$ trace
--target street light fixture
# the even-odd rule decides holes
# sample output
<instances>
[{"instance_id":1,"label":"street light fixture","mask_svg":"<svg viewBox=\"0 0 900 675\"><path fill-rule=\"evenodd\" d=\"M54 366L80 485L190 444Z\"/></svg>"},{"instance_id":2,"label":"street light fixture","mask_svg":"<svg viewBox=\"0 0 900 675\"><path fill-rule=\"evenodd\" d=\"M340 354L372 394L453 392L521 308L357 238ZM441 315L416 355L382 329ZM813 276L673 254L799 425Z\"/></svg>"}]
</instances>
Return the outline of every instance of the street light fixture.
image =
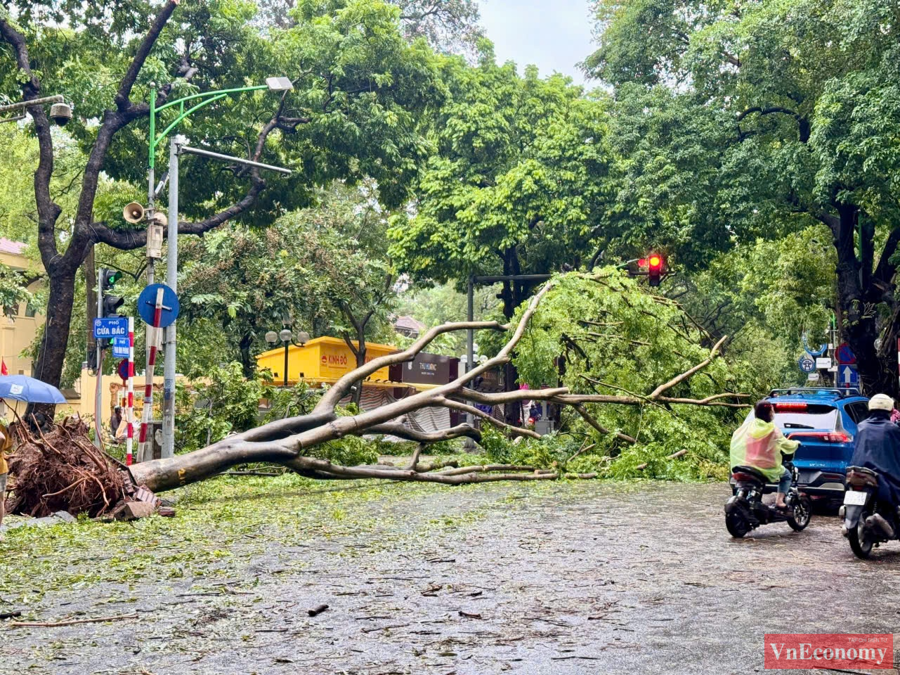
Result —
<instances>
[{"instance_id":1,"label":"street light fixture","mask_svg":"<svg viewBox=\"0 0 900 675\"><path fill-rule=\"evenodd\" d=\"M268 77L265 85L234 88L198 93L168 102L161 106L156 106L157 94L156 89L152 88L150 94L150 124L149 165L151 177L155 168L156 152L158 146L178 124L198 110L218 100L225 98L229 95L252 91L267 90L275 92L289 91L294 89L290 79L285 77ZM168 108L179 107L179 116L172 122L157 136L156 131L157 114ZM185 104L190 101L200 101L186 109ZM150 189L152 194L154 189L152 180L150 180Z\"/></svg>"},{"instance_id":2,"label":"street light fixture","mask_svg":"<svg viewBox=\"0 0 900 675\"><path fill-rule=\"evenodd\" d=\"M283 386L288 387L289 352L289 348L291 344L302 348L310 339L309 334L304 331L297 333L296 338L289 328L284 328L278 334L274 331L266 332L265 339L274 349L280 339L284 346L284 363Z\"/></svg>"},{"instance_id":3,"label":"street light fixture","mask_svg":"<svg viewBox=\"0 0 900 675\"><path fill-rule=\"evenodd\" d=\"M52 104L50 111L50 118L59 126L65 126L73 117L71 106L65 102L63 95L54 95L6 105L0 106L0 113L24 109L34 105ZM15 122L25 118L25 115L15 117L6 119L0 119L0 123L9 122Z\"/></svg>"},{"instance_id":4,"label":"street light fixture","mask_svg":"<svg viewBox=\"0 0 900 675\"><path fill-rule=\"evenodd\" d=\"M159 146L180 123L195 112L217 101L234 94L252 91L267 90L275 92L284 92L294 89L291 81L284 77L269 77L264 85L242 87L198 93L167 102L157 108L157 90L151 86L150 94L148 178L148 216L153 220L156 191L155 178L156 153ZM177 294L178 255L178 156L182 149L198 154L204 154L220 159L226 158L216 153L187 148L184 141L172 136L170 142L168 231L169 239L167 274L167 285ZM174 323L166 329L164 375L163 418L163 458L174 457L176 346L176 327ZM177 109L178 116L157 135L157 115L168 108ZM227 158L244 164L250 163L260 168L277 170L290 174L288 170L250 162L239 158ZM153 259L150 258L147 270L148 284L152 284L154 272Z\"/></svg>"}]
</instances>

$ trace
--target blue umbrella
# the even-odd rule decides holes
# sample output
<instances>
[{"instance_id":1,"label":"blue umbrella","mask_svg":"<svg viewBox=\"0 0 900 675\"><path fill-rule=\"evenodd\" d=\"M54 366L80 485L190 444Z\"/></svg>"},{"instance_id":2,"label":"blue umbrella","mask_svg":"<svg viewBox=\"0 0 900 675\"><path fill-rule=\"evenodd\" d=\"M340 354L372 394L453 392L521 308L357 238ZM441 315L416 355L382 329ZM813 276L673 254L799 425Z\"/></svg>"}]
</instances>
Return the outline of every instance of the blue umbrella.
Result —
<instances>
[{"instance_id":1,"label":"blue umbrella","mask_svg":"<svg viewBox=\"0 0 900 675\"><path fill-rule=\"evenodd\" d=\"M22 375L14 375L12 376L0 376L0 399L9 399L32 403L58 404L66 403L66 399L57 388L34 378Z\"/></svg>"}]
</instances>

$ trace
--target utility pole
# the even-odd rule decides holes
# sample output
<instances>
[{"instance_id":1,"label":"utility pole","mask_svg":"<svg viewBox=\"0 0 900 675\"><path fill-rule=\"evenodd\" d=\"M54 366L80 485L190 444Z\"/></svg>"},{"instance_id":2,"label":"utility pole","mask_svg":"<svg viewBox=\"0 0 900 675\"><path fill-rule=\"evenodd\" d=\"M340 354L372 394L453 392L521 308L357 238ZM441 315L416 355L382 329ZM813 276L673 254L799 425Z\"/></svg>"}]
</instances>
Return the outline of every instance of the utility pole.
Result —
<instances>
[{"instance_id":1,"label":"utility pole","mask_svg":"<svg viewBox=\"0 0 900 675\"><path fill-rule=\"evenodd\" d=\"M145 373L149 381L144 390L141 435L137 462L153 460L153 442L147 445L145 435L147 431L146 421L152 419L152 409L148 411L147 406L152 406L152 399L148 399L147 392L149 388L152 393L152 377L151 373L153 334L154 329L148 325L145 329ZM149 287L155 283L155 263L157 254L153 249L150 233L154 222L156 189L155 180L155 155L151 152L148 170L148 207L146 213L148 224L148 231L146 251L147 259L146 283ZM150 95L150 123L149 134L152 144L156 136L156 119L155 114L157 95L155 84L151 84ZM149 456L145 456L149 447Z\"/></svg>"},{"instance_id":2,"label":"utility pole","mask_svg":"<svg viewBox=\"0 0 900 675\"><path fill-rule=\"evenodd\" d=\"M168 228L167 285L177 293L178 261L179 165L179 144L184 141L175 136L170 138L168 195L169 199ZM174 321L166 330L164 354L163 434L162 458L174 458L175 398L176 359L176 325Z\"/></svg>"},{"instance_id":3,"label":"utility pole","mask_svg":"<svg viewBox=\"0 0 900 675\"><path fill-rule=\"evenodd\" d=\"M148 199L147 217L150 223L154 223L154 201L158 190L155 184L155 169L157 148L180 123L195 112L217 101L239 93L265 90L284 93L294 89L290 79L283 77L268 77L265 85L250 86L197 93L157 105L157 93L155 87L151 85L149 112ZM177 291L178 255L178 157L182 151L227 161L290 174L290 170L207 151L189 148L183 144L186 140L170 137L168 239L167 284L173 291ZM176 360L176 329L174 323L165 331L165 341L162 458L172 458L174 453L175 379L177 367ZM168 108L178 114L159 134L156 128L157 116ZM154 284L154 269L148 232L148 285ZM149 379L151 371L151 335L154 329L147 327L147 371ZM152 404L152 381L149 381L145 395L145 407ZM142 435L147 427L145 423L142 427ZM142 447L147 447L142 440Z\"/></svg>"}]
</instances>

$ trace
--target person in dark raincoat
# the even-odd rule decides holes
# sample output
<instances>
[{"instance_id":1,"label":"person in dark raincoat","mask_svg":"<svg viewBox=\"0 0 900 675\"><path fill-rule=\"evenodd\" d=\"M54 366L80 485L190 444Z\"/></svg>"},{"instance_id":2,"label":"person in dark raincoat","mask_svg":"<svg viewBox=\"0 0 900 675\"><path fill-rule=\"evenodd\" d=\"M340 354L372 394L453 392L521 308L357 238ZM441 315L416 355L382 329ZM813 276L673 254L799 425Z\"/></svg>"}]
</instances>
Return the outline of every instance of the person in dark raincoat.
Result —
<instances>
[{"instance_id":1,"label":"person in dark raincoat","mask_svg":"<svg viewBox=\"0 0 900 675\"><path fill-rule=\"evenodd\" d=\"M878 500L896 506L900 505L900 427L890 421L894 403L892 398L883 394L877 394L870 399L869 404L870 415L866 420L860 423L858 432L855 438L854 452L849 465L872 469L878 473L879 489Z\"/></svg>"}]
</instances>

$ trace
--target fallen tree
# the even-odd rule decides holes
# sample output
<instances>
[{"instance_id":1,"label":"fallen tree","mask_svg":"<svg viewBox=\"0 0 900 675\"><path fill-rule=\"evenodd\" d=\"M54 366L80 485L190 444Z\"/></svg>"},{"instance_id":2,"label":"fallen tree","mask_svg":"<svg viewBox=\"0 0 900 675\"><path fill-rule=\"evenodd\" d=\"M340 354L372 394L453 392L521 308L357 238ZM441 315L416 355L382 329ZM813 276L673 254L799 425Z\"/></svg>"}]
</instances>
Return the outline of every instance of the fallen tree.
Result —
<instances>
[{"instance_id":1,"label":"fallen tree","mask_svg":"<svg viewBox=\"0 0 900 675\"><path fill-rule=\"evenodd\" d=\"M453 485L514 480L525 481L554 480L564 476L588 478L597 474L565 474L565 466L550 470L545 467L500 464L484 466L454 467L439 463L419 464L420 453L432 443L465 437L480 441L483 432L467 424L429 433L413 430L403 424L406 415L427 407L442 407L471 414L511 437L538 440L541 436L531 429L518 427L496 419L475 407L475 403L497 405L526 400L542 400L573 409L594 432L625 444L635 444L638 439L622 431L605 428L587 408L598 404L633 406L640 405L722 407L738 406L743 394L721 393L700 398L669 396L668 392L706 368L720 354L725 338L713 345L704 359L655 387L646 395L629 392L614 395L578 393L562 387L495 393L476 392L470 385L487 371L508 364L530 326L541 303L559 281L559 277L545 284L532 298L514 326L491 322L468 322L452 323L432 328L408 348L373 360L345 375L329 389L309 414L280 420L224 438L207 447L172 458L142 462L130 467L130 482L158 493L209 478L235 466L250 463L278 464L304 475L321 478L365 478ZM411 361L441 334L463 330L509 332L509 336L496 355L451 382L375 409L348 416L339 414L339 404L368 377L386 366ZM409 466L345 466L314 455L312 449L348 436L391 435L419 444Z\"/></svg>"},{"instance_id":2,"label":"fallen tree","mask_svg":"<svg viewBox=\"0 0 900 675\"><path fill-rule=\"evenodd\" d=\"M508 467L497 467L495 473L478 467L441 472L421 470L415 463L406 469L381 466L342 466L324 459L308 456L311 448L352 435L392 435L419 443L421 447L464 436L479 442L482 432L466 424L433 433L413 431L401 423L404 416L426 407L442 407L468 413L512 436L540 438L533 430L514 426L494 418L475 407L475 403L499 405L526 400L543 400L574 409L596 433L612 436L625 443L635 444L636 439L623 432L604 428L590 413L587 406L596 404L641 405L646 403L720 407L738 406L743 394L721 393L703 398L669 397L666 393L707 367L720 353L725 341L724 337L710 349L707 358L657 386L646 397L637 394L615 395L573 393L568 387L516 391L490 394L473 390L469 385L486 372L509 362L544 299L558 281L554 280L544 285L531 299L515 326L489 322L464 322L447 324L432 328L407 349L376 359L344 376L323 397L310 414L279 421L229 437L200 450L173 458L140 463L131 468L134 481L154 491L166 490L201 480L233 466L250 462L268 462L282 465L303 474L347 478L368 478L448 484L476 483L503 480L550 480L559 478L559 472L537 472L528 466L511 473ZM338 404L369 376L387 366L410 361L441 334L461 330L479 330L512 332L496 355L449 383L411 396L382 407L350 416L338 416Z\"/></svg>"}]
</instances>

